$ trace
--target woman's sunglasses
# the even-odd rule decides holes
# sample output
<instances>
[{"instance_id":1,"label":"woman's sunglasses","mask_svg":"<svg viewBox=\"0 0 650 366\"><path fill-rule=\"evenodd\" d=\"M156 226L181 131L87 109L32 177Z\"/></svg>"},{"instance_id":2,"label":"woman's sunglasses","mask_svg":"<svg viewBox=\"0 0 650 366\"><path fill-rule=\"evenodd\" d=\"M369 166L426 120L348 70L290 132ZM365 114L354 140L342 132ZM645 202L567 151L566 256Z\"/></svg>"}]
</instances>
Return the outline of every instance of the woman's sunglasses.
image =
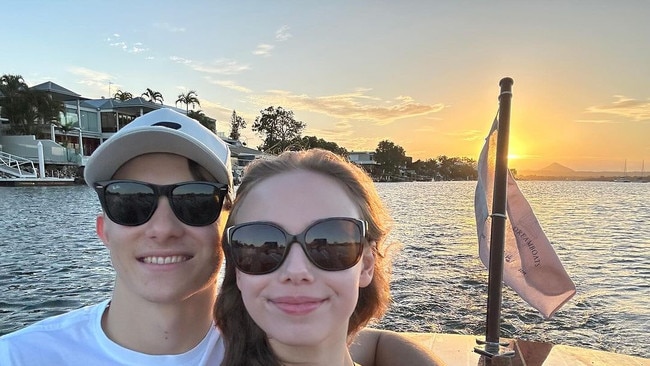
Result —
<instances>
[{"instance_id":1,"label":"woman's sunglasses","mask_svg":"<svg viewBox=\"0 0 650 366\"><path fill-rule=\"evenodd\" d=\"M136 226L144 224L151 218L155 211L160 197L164 196L168 198L170 206L178 219L185 224L193 226L205 226L214 223L220 214L224 198L228 190L227 184L199 181L193 181L167 185L160 185L130 180L112 180L110 181L97 182L94 186L103 209L110 220L120 225L131 226Z\"/></svg>"},{"instance_id":2,"label":"woman's sunglasses","mask_svg":"<svg viewBox=\"0 0 650 366\"><path fill-rule=\"evenodd\" d=\"M287 233L285 229L276 224L269 222L250 222L228 227L226 231L226 237L235 266L244 273L254 275L268 274L278 269L285 259L292 243L298 243L302 248L310 262L320 269L328 271L336 271L348 269L357 264L362 255L367 225L365 221L354 218L341 218L337 217L319 220L310 225L301 233L294 235Z\"/></svg>"}]
</instances>

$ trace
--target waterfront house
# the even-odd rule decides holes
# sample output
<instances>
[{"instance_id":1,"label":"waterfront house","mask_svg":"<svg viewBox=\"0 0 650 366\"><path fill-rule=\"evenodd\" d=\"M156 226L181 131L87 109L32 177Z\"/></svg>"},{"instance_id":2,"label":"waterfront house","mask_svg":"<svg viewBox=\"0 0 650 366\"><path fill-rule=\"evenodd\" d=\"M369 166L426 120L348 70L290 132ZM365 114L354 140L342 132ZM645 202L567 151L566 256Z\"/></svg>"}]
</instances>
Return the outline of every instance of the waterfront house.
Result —
<instances>
[{"instance_id":1,"label":"waterfront house","mask_svg":"<svg viewBox=\"0 0 650 366\"><path fill-rule=\"evenodd\" d=\"M38 121L40 139L33 135L21 136L10 136L6 134L10 123L5 119L0 120L0 150L5 158L0 159L0 166L5 167L0 173L7 177L15 176L14 169L9 169L8 160L26 159L35 163L39 162L38 143L42 143L44 164L47 168L47 175L52 175L54 171L64 171L77 177L83 177L82 169L87 159L97 147L121 128L139 116L161 108L169 108L186 115L187 110L151 102L141 97L136 97L125 101L109 98L90 99L83 96L50 81L29 88L47 93L55 100L60 101L64 104L64 112L60 114L60 125L45 121ZM230 145L234 174L241 177L241 168L254 158L262 154L262 152L245 147L238 141L225 138L225 134L216 132L216 120L208 117L208 128L219 135ZM72 128L63 129L61 125Z\"/></svg>"},{"instance_id":2,"label":"waterfront house","mask_svg":"<svg viewBox=\"0 0 650 366\"><path fill-rule=\"evenodd\" d=\"M380 165L375 159L375 151L353 151L348 153L348 157L351 162L361 167L369 173L373 177L379 176L381 172L378 169Z\"/></svg>"}]
</instances>

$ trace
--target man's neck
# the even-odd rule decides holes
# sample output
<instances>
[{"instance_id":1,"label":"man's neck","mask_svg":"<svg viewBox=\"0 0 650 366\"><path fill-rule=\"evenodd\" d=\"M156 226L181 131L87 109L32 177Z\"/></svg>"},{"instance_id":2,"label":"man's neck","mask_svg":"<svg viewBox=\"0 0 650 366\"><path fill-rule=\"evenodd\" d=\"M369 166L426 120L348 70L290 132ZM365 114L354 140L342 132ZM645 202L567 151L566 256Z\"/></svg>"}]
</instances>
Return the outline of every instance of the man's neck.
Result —
<instances>
[{"instance_id":1,"label":"man's neck","mask_svg":"<svg viewBox=\"0 0 650 366\"><path fill-rule=\"evenodd\" d=\"M171 304L151 302L140 298L134 299L116 289L113 293L113 297L102 318L102 328L110 339L124 347L135 351L148 354L161 355L181 354L190 350L200 343L213 325L212 318L212 311L216 298L216 290L206 290L183 301Z\"/></svg>"}]
</instances>

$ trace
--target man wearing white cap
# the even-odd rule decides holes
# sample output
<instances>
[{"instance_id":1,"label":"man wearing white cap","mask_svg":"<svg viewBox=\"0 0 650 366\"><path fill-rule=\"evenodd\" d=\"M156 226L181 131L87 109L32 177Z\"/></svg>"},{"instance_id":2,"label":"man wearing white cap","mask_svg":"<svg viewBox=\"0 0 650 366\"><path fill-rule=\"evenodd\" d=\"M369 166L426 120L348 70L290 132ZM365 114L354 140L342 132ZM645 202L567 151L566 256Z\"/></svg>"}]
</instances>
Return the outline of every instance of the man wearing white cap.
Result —
<instances>
[{"instance_id":1,"label":"man wearing white cap","mask_svg":"<svg viewBox=\"0 0 650 366\"><path fill-rule=\"evenodd\" d=\"M85 168L85 182L97 192L103 211L96 219L97 234L109 250L116 277L112 297L100 303L43 320L16 332L0 337L0 365L220 365L224 351L224 345L212 318L212 310L217 296L217 278L223 255L219 244L233 196L233 180L228 146L213 133L191 118L168 109L159 109L138 118L120 130L93 153ZM361 335L364 342L353 351L363 360L374 360L378 346L407 364L420 365L434 364L432 358L415 345L392 332L369 331ZM378 357L375 365L390 365Z\"/></svg>"}]
</instances>

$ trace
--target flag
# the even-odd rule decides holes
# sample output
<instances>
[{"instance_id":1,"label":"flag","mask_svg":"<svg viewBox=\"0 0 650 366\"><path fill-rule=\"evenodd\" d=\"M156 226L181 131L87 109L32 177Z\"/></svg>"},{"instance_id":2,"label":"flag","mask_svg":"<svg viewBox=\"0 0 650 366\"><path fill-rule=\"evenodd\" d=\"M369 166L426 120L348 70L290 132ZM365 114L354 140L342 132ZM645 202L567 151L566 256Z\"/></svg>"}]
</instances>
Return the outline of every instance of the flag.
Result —
<instances>
[{"instance_id":1,"label":"flag","mask_svg":"<svg viewBox=\"0 0 650 366\"><path fill-rule=\"evenodd\" d=\"M557 310L575 295L576 287L566 272L533 212L531 207L520 190L510 171L508 171L507 186L506 222L504 252L503 281L546 318L551 318ZM499 120L495 119L478 161L478 181L475 193L475 212L479 245L479 255L484 265L489 268L489 255L491 227L491 216L496 158L496 146Z\"/></svg>"}]
</instances>

